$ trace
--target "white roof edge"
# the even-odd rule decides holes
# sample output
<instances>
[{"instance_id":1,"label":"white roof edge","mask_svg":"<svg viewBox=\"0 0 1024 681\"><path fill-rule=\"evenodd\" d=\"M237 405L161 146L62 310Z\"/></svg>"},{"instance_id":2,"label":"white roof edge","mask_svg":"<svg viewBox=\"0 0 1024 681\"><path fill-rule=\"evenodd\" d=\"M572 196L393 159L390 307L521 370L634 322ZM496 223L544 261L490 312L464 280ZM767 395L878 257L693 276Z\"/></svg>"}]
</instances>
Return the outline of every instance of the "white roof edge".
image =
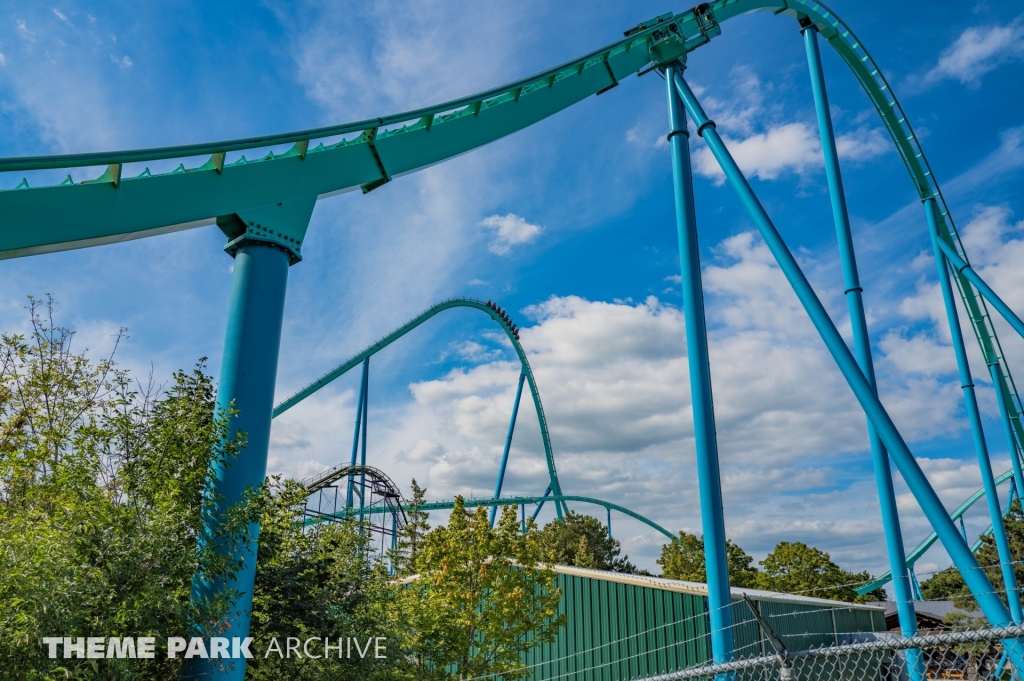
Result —
<instances>
[{"instance_id":1,"label":"white roof edge","mask_svg":"<svg viewBox=\"0 0 1024 681\"><path fill-rule=\"evenodd\" d=\"M560 565L551 565L551 569L558 574L578 576L602 580L706 597L708 593L707 584L679 580ZM840 607L852 609L884 612L884 604L875 605L854 603L747 588L731 587L731 596L733 600L741 600L744 594L757 601L796 604L823 607Z\"/></svg>"}]
</instances>

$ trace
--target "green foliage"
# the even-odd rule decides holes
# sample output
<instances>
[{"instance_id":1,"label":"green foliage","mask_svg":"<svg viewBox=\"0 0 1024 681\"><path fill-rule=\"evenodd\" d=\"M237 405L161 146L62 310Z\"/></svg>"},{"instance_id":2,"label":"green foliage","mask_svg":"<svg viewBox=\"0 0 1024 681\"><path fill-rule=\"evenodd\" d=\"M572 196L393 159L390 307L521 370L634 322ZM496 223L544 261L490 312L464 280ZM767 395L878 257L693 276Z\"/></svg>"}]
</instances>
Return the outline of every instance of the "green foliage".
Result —
<instances>
[{"instance_id":1,"label":"green foliage","mask_svg":"<svg viewBox=\"0 0 1024 681\"><path fill-rule=\"evenodd\" d=\"M730 582L732 586L755 588L785 593L803 594L808 596L853 602L863 602L873 600L885 600L885 592L879 589L865 596L858 595L853 589L857 586L874 578L866 572L854 573L844 570L832 561L829 554L799 542L780 542L770 554L760 563L762 570L754 566L752 557L731 540L727 540L727 556ZM681 530L677 539L663 546L661 556L656 562L662 566L662 577L705 583L706 575L703 539Z\"/></svg>"},{"instance_id":2,"label":"green foliage","mask_svg":"<svg viewBox=\"0 0 1024 681\"><path fill-rule=\"evenodd\" d=\"M0 337L0 677L18 679L171 679L179 676L182 658L169 660L163 648L168 637L191 637L201 623L217 623L226 613L229 594L200 608L190 604L192 576L199 573L209 580L228 580L238 564L212 549L248 546L251 524L261 524L251 628L253 658L248 665L248 679L267 679L407 681L485 674L518 667L522 651L553 638L562 622L556 615L560 597L553 573L540 565L542 554L534 526L522 537L512 508L503 513L499 528L490 529L485 508L470 516L459 504L448 527L430 531L426 513L413 508L396 559L401 574L420 573L408 586L390 577L368 542L369 533L356 522L304 527L305 490L297 483L274 478L227 510L216 535L207 534L203 520L212 505L204 496L215 463L228 465L245 445L245 434L228 432L228 414L217 415L214 386L201 361L192 372L177 372L166 389L136 386L111 358L95 363L71 349L73 333L52 323L52 302L30 304L32 334ZM42 637L153 637L158 641L156 659L49 659ZM387 657L296 658L265 656L272 640L323 638L386 638ZM414 504L422 504L426 492L413 481ZM321 643L309 652L322 653Z\"/></svg>"},{"instance_id":3,"label":"green foliage","mask_svg":"<svg viewBox=\"0 0 1024 681\"><path fill-rule=\"evenodd\" d=\"M272 637L283 647L287 636L304 641L331 635L332 656L323 659L297 658L283 659L274 653L258 655L248 663L248 679L381 679L396 678L401 640L398 635L399 600L397 591L382 563L372 559L371 535L356 523L317 524L302 530L307 492L299 482L270 479L262 499L260 540L252 616L253 650L269 651ZM337 658L338 638L358 637L364 647L367 638L385 637L391 658L379 659L372 655ZM323 644L313 643L309 652L314 655L323 654Z\"/></svg>"},{"instance_id":4,"label":"green foliage","mask_svg":"<svg viewBox=\"0 0 1024 681\"><path fill-rule=\"evenodd\" d=\"M534 523L529 520L526 534L521 534L516 506L504 507L496 528L491 528L486 507L480 507L472 514L465 509L462 498L458 496L447 526L429 531L414 563L418 573L402 592L407 654L414 666L415 679L464 679L501 674L501 679L514 680L529 675L520 669L522 654L538 645L553 641L565 618L556 614L561 595L553 572L542 564L544 555Z\"/></svg>"},{"instance_id":5,"label":"green foliage","mask_svg":"<svg viewBox=\"0 0 1024 681\"><path fill-rule=\"evenodd\" d=\"M978 606L960 573L955 567L951 566L920 583L921 591L925 599L951 599L957 607L966 610L976 610ZM1011 557L1014 562L1014 571L1018 585L1024 584L1024 515L1020 500L1015 500L1004 518ZM989 533L981 538L982 542L975 555L989 580L1005 602L1005 584L1003 580L998 552L993 535Z\"/></svg>"},{"instance_id":6,"label":"green foliage","mask_svg":"<svg viewBox=\"0 0 1024 681\"><path fill-rule=\"evenodd\" d=\"M201 515L204 490L212 462L235 457L235 445L225 445L226 421L215 416L213 386L201 362L193 372L177 372L169 389L139 388L109 358L96 363L72 351L73 332L53 324L51 302L30 301L31 335L4 335L0 341L0 604L0 655L8 678L38 679L49 678L161 678L175 674L177 662L159 654L155 660L48 660L42 636L156 636L159 646L167 636L188 636L189 622L216 620L225 603L211 603L201 612L189 606L190 579L197 570L214 577L229 574L235 566L201 547L202 543L246 541L246 518L228 524L221 536L205 536Z\"/></svg>"},{"instance_id":7,"label":"green foliage","mask_svg":"<svg viewBox=\"0 0 1024 681\"><path fill-rule=\"evenodd\" d=\"M429 513L420 509L426 498L426 489L419 486L416 480L412 479L411 483L412 499L409 507L406 511L406 524L399 532L396 549L390 553L390 558L394 567L395 574L401 577L410 576L416 572L416 561L427 534L430 530L429 519Z\"/></svg>"},{"instance_id":8,"label":"green foliage","mask_svg":"<svg viewBox=\"0 0 1024 681\"><path fill-rule=\"evenodd\" d=\"M681 530L678 539L662 546L661 556L656 562L662 566L662 577L681 580L706 583L705 557L703 539ZM730 584L739 587L754 587L758 571L753 565L753 559L740 546L727 539L727 556Z\"/></svg>"},{"instance_id":9,"label":"green foliage","mask_svg":"<svg viewBox=\"0 0 1024 681\"><path fill-rule=\"evenodd\" d=\"M861 596L856 593L855 587L871 579L868 573L854 573L844 570L832 561L829 554L800 542L780 542L770 554L761 562L762 571L758 573L755 582L756 588L785 593L790 593L850 602L863 602L877 599L870 596Z\"/></svg>"},{"instance_id":10,"label":"green foliage","mask_svg":"<svg viewBox=\"0 0 1024 681\"><path fill-rule=\"evenodd\" d=\"M638 572L637 568L628 560L628 556L618 557L621 551L619 541L609 536L607 526L592 516L569 511L561 521L554 520L550 522L541 530L539 538L546 559L555 564L613 571L634 574Z\"/></svg>"}]
</instances>

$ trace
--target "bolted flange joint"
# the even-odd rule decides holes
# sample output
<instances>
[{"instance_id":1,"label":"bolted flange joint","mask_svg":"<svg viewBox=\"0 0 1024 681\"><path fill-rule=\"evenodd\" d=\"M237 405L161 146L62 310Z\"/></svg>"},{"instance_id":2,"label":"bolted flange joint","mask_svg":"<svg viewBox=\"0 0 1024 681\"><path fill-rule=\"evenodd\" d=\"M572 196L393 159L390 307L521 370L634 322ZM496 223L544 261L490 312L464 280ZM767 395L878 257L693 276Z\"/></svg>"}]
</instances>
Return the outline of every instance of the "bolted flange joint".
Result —
<instances>
[{"instance_id":1,"label":"bolted flange joint","mask_svg":"<svg viewBox=\"0 0 1024 681\"><path fill-rule=\"evenodd\" d=\"M282 232L277 232L271 227L250 221L245 233L231 240L230 239L223 249L233 257L239 248L248 243L260 243L272 245L285 251L289 256L289 264L294 265L302 260L301 252L301 241Z\"/></svg>"},{"instance_id":2,"label":"bolted flange joint","mask_svg":"<svg viewBox=\"0 0 1024 681\"><path fill-rule=\"evenodd\" d=\"M247 243L260 243L274 246L286 252L292 265L302 261L302 245L316 199L312 196L297 200L273 203L259 208L217 217L217 224L228 239L225 249L233 258L241 246Z\"/></svg>"}]
</instances>

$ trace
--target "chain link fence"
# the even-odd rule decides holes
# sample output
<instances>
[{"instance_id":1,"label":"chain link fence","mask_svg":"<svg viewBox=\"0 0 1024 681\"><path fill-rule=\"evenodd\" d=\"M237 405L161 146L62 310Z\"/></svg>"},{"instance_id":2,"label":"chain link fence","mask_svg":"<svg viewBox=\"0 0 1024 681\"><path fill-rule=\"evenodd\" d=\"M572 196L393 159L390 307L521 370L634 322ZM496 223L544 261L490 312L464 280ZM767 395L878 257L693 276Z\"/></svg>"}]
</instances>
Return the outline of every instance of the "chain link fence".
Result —
<instances>
[{"instance_id":1,"label":"chain link fence","mask_svg":"<svg viewBox=\"0 0 1024 681\"><path fill-rule=\"evenodd\" d=\"M687 679L729 681L922 681L929 679L1024 681L1024 675L1015 670L1014 661L1024 662L1024 626L939 633L908 638L886 633L866 634L871 640L795 651L782 650L779 654L754 657L723 664L701 666L646 678L641 681L681 681Z\"/></svg>"}]
</instances>

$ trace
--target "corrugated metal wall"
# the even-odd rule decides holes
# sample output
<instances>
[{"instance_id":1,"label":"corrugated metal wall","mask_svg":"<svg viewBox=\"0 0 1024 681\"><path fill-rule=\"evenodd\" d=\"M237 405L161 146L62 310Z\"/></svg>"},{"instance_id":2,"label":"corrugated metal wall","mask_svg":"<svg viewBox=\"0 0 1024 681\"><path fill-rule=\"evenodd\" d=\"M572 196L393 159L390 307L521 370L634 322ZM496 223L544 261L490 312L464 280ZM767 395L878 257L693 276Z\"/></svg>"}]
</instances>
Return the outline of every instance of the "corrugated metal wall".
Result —
<instances>
[{"instance_id":1,"label":"corrugated metal wall","mask_svg":"<svg viewBox=\"0 0 1024 681\"><path fill-rule=\"evenodd\" d=\"M580 576L558 574L558 587L563 591L559 612L567 616L567 624L555 642L537 647L524 657L525 665L532 668L531 680L588 681L621 681L678 670L708 661L710 654L706 597ZM760 602L760 610L788 647L795 650L837 642L837 633L885 631L884 613L864 610L831 610L800 604ZM774 652L770 644L764 641L746 603L741 601L733 603L734 638L738 658Z\"/></svg>"}]
</instances>

